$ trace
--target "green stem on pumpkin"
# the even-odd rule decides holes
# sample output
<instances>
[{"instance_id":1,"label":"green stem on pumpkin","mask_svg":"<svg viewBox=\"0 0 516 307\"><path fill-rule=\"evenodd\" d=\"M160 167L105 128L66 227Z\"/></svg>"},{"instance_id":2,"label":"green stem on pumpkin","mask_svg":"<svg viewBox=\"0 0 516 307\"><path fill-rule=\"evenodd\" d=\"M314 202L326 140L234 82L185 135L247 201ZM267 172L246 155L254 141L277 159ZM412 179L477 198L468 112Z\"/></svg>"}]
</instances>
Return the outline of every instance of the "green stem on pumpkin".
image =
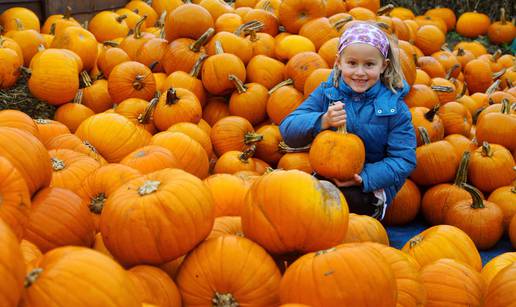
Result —
<instances>
[{"instance_id":1,"label":"green stem on pumpkin","mask_svg":"<svg viewBox=\"0 0 516 307\"><path fill-rule=\"evenodd\" d=\"M430 122L433 122L435 116L439 110L440 106L440 104L436 104L433 108L426 113L425 113L424 117Z\"/></svg>"},{"instance_id":2,"label":"green stem on pumpkin","mask_svg":"<svg viewBox=\"0 0 516 307\"><path fill-rule=\"evenodd\" d=\"M147 18L147 15L143 15L140 20L136 23L134 30L134 38L137 39L141 39L142 37L141 28Z\"/></svg>"},{"instance_id":3,"label":"green stem on pumpkin","mask_svg":"<svg viewBox=\"0 0 516 307\"><path fill-rule=\"evenodd\" d=\"M66 6L63 16L63 19L67 19L67 20L71 19L72 15L72 10L71 6Z\"/></svg>"},{"instance_id":4,"label":"green stem on pumpkin","mask_svg":"<svg viewBox=\"0 0 516 307\"><path fill-rule=\"evenodd\" d=\"M492 74L493 79L497 79L504 75L506 71L506 68L505 67L503 68L499 71Z\"/></svg>"},{"instance_id":5,"label":"green stem on pumpkin","mask_svg":"<svg viewBox=\"0 0 516 307\"><path fill-rule=\"evenodd\" d=\"M476 209L480 209L485 208L485 206L482 199L480 195L481 195L480 191L476 188L466 183L464 183L461 187L465 190L471 194L472 200L471 208Z\"/></svg>"},{"instance_id":6,"label":"green stem on pumpkin","mask_svg":"<svg viewBox=\"0 0 516 307\"><path fill-rule=\"evenodd\" d=\"M258 29L263 28L264 24L262 22L255 20L251 20L251 21L244 23L238 27L237 26L236 30L232 33L239 37L242 36L242 33L245 33L246 30L252 28L258 27Z\"/></svg>"},{"instance_id":7,"label":"green stem on pumpkin","mask_svg":"<svg viewBox=\"0 0 516 307\"><path fill-rule=\"evenodd\" d=\"M56 23L52 23L50 27L49 32L50 35L54 35L55 37Z\"/></svg>"},{"instance_id":8,"label":"green stem on pumpkin","mask_svg":"<svg viewBox=\"0 0 516 307\"><path fill-rule=\"evenodd\" d=\"M390 13L394 8L394 6L393 4L389 4L379 8L376 13L377 16L386 15Z\"/></svg>"},{"instance_id":9,"label":"green stem on pumpkin","mask_svg":"<svg viewBox=\"0 0 516 307\"><path fill-rule=\"evenodd\" d=\"M284 141L280 141L278 145L278 151L281 153L293 153L308 152L311 147L311 144L307 145L303 147L299 147L293 148L295 147L289 147Z\"/></svg>"},{"instance_id":10,"label":"green stem on pumpkin","mask_svg":"<svg viewBox=\"0 0 516 307\"><path fill-rule=\"evenodd\" d=\"M494 82L487 88L485 93L489 96L495 92L498 88L500 84L501 81L499 79Z\"/></svg>"},{"instance_id":11,"label":"green stem on pumpkin","mask_svg":"<svg viewBox=\"0 0 516 307\"><path fill-rule=\"evenodd\" d=\"M79 89L76 94L74 98L73 103L80 104L82 104L83 96L83 89Z\"/></svg>"},{"instance_id":12,"label":"green stem on pumpkin","mask_svg":"<svg viewBox=\"0 0 516 307\"><path fill-rule=\"evenodd\" d=\"M33 284L34 284L39 277L43 271L43 269L41 268L35 268L29 272L26 276L24 282L24 288L28 288Z\"/></svg>"},{"instance_id":13,"label":"green stem on pumpkin","mask_svg":"<svg viewBox=\"0 0 516 307\"><path fill-rule=\"evenodd\" d=\"M80 74L80 76L82 80L86 87L88 87L92 86L92 81L87 71L82 71Z\"/></svg>"},{"instance_id":14,"label":"green stem on pumpkin","mask_svg":"<svg viewBox=\"0 0 516 307\"><path fill-rule=\"evenodd\" d=\"M449 86L434 85L430 87L432 88L431 89L438 92L442 92L449 93L453 92L453 88Z\"/></svg>"},{"instance_id":15,"label":"green stem on pumpkin","mask_svg":"<svg viewBox=\"0 0 516 307\"><path fill-rule=\"evenodd\" d=\"M353 17L349 16L338 20L331 25L339 32L349 21L353 20Z\"/></svg>"},{"instance_id":16,"label":"green stem on pumpkin","mask_svg":"<svg viewBox=\"0 0 516 307\"><path fill-rule=\"evenodd\" d=\"M455 178L454 185L461 187L463 184L467 182L467 174L468 166L471 154L469 151L465 151L461 159L457 173Z\"/></svg>"},{"instance_id":17,"label":"green stem on pumpkin","mask_svg":"<svg viewBox=\"0 0 516 307\"><path fill-rule=\"evenodd\" d=\"M190 70L190 75L193 77L198 78L199 74L201 70L202 64L208 57L209 56L203 53L202 53L197 60L193 66L191 72Z\"/></svg>"},{"instance_id":18,"label":"green stem on pumpkin","mask_svg":"<svg viewBox=\"0 0 516 307\"><path fill-rule=\"evenodd\" d=\"M209 38L213 35L215 31L214 28L210 28L200 36L199 39L198 39L189 46L189 49L194 52L199 52L202 46L204 46L207 42Z\"/></svg>"},{"instance_id":19,"label":"green stem on pumpkin","mask_svg":"<svg viewBox=\"0 0 516 307\"><path fill-rule=\"evenodd\" d=\"M510 107L509 100L507 98L503 98L501 102L502 106L501 111L502 114L510 114Z\"/></svg>"},{"instance_id":20,"label":"green stem on pumpkin","mask_svg":"<svg viewBox=\"0 0 516 307\"><path fill-rule=\"evenodd\" d=\"M506 12L504 7L503 7L501 8L500 9L500 21L502 25L505 25L507 23L506 16Z\"/></svg>"},{"instance_id":21,"label":"green stem on pumpkin","mask_svg":"<svg viewBox=\"0 0 516 307\"><path fill-rule=\"evenodd\" d=\"M486 141L484 141L482 145L482 156L485 157L492 157L493 153L489 143Z\"/></svg>"},{"instance_id":22,"label":"green stem on pumpkin","mask_svg":"<svg viewBox=\"0 0 516 307\"><path fill-rule=\"evenodd\" d=\"M224 53L224 49L223 49L221 41L217 40L216 42L215 40L215 52L218 56L219 55Z\"/></svg>"},{"instance_id":23,"label":"green stem on pumpkin","mask_svg":"<svg viewBox=\"0 0 516 307\"><path fill-rule=\"evenodd\" d=\"M342 134L346 134L347 132L347 128L345 124L343 125L338 127L336 131L338 133Z\"/></svg>"},{"instance_id":24,"label":"green stem on pumpkin","mask_svg":"<svg viewBox=\"0 0 516 307\"><path fill-rule=\"evenodd\" d=\"M242 94L247 92L247 86L243 84L243 82L236 76L232 74L229 74L228 79L234 83L239 94Z\"/></svg>"},{"instance_id":25,"label":"green stem on pumpkin","mask_svg":"<svg viewBox=\"0 0 516 307\"><path fill-rule=\"evenodd\" d=\"M501 54L502 56L502 51L503 50L499 49L491 56L491 61L493 62L497 62L498 58L500 58Z\"/></svg>"},{"instance_id":26,"label":"green stem on pumpkin","mask_svg":"<svg viewBox=\"0 0 516 307\"><path fill-rule=\"evenodd\" d=\"M293 80L289 78L289 79L283 81L279 83L269 90L268 93L270 95L280 88L284 86L295 84Z\"/></svg>"},{"instance_id":27,"label":"green stem on pumpkin","mask_svg":"<svg viewBox=\"0 0 516 307\"><path fill-rule=\"evenodd\" d=\"M424 143L425 144L427 145L431 143L431 140L429 135L428 134L427 130L423 127L419 127L417 128Z\"/></svg>"},{"instance_id":28,"label":"green stem on pumpkin","mask_svg":"<svg viewBox=\"0 0 516 307\"><path fill-rule=\"evenodd\" d=\"M328 253L333 252L337 250L336 247L331 247L331 248L323 250L320 250L315 253L315 256L318 256L323 255Z\"/></svg>"},{"instance_id":29,"label":"green stem on pumpkin","mask_svg":"<svg viewBox=\"0 0 516 307\"><path fill-rule=\"evenodd\" d=\"M256 132L246 132L244 136L244 143L245 145L249 145L263 140L263 135L255 133Z\"/></svg>"}]
</instances>

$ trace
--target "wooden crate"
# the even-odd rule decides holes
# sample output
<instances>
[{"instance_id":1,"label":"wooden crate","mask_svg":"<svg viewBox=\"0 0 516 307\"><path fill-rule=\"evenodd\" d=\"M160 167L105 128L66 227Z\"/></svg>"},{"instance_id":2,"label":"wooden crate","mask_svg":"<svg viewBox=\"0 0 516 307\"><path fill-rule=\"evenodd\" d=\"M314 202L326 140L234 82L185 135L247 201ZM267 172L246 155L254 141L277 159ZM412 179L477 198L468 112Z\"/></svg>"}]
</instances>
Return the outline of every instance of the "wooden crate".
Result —
<instances>
[{"instance_id":1,"label":"wooden crate","mask_svg":"<svg viewBox=\"0 0 516 307\"><path fill-rule=\"evenodd\" d=\"M125 6L128 0L15 0L0 0L0 13L11 7L25 7L35 12L43 22L48 16L55 14L62 14L68 5L72 8L72 16L80 22L91 19L95 14L103 10L114 10Z\"/></svg>"}]
</instances>

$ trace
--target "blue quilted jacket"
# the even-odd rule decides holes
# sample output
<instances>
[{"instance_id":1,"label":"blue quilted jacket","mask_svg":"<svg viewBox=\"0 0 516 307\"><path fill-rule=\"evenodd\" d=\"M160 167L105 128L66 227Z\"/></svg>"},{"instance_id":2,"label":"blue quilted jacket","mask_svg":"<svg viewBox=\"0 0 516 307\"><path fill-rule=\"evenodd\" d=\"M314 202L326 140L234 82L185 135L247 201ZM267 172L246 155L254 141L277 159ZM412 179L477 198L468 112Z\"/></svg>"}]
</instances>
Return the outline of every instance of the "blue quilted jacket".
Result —
<instances>
[{"instance_id":1,"label":"blue quilted jacket","mask_svg":"<svg viewBox=\"0 0 516 307\"><path fill-rule=\"evenodd\" d=\"M416 158L415 154L416 140L409 110L403 100L409 89L408 85L404 82L404 88L395 93L389 90L380 80L364 93L356 93L340 78L338 89L332 85L333 72L326 82L321 83L301 105L281 122L280 129L284 141L291 147L301 147L309 144L320 131L322 115L326 112L331 102L340 101L344 102L347 115L347 128L348 132L358 135L364 143L366 152L366 159L364 168L360 174L363 180L363 192L369 192L383 188L387 197L387 204L391 203L396 194L416 165Z\"/></svg>"}]
</instances>

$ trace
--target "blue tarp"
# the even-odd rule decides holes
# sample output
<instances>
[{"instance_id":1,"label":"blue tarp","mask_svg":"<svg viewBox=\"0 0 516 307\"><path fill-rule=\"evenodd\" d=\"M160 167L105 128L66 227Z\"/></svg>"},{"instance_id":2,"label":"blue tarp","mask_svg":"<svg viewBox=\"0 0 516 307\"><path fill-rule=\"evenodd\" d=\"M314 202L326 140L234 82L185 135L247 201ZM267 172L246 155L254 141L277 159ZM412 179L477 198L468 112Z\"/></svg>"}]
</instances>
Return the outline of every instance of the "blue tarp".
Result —
<instances>
[{"instance_id":1,"label":"blue tarp","mask_svg":"<svg viewBox=\"0 0 516 307\"><path fill-rule=\"evenodd\" d=\"M391 246L396 248L401 249L408 240L420 233L431 226L422 220L418 219L409 224L402 226L390 226L386 227L390 242ZM508 252L512 252L516 251L513 249L508 237L505 234L500 241L492 248L486 251L480 251L481 258L484 265L488 262L493 258L503 253Z\"/></svg>"}]
</instances>

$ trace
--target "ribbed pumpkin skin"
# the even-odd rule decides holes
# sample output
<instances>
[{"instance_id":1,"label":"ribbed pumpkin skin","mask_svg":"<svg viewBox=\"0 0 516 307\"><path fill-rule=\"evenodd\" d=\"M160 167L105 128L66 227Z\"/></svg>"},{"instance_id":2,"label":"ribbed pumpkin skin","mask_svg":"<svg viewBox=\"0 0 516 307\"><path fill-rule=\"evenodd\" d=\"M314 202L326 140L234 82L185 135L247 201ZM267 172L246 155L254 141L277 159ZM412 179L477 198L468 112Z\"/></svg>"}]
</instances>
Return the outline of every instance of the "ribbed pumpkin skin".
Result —
<instances>
[{"instance_id":1,"label":"ribbed pumpkin skin","mask_svg":"<svg viewBox=\"0 0 516 307\"><path fill-rule=\"evenodd\" d=\"M49 185L52 177L52 171L50 161L50 157L46 149L36 137L24 131L14 128L0 127L0 155L8 159L24 178L31 196L38 190Z\"/></svg>"},{"instance_id":2,"label":"ribbed pumpkin skin","mask_svg":"<svg viewBox=\"0 0 516 307\"><path fill-rule=\"evenodd\" d=\"M33 135L39 139L41 139L38 127L33 119L28 115L20 111L7 109L0 111L0 126L5 127L16 128L27 132Z\"/></svg>"},{"instance_id":3,"label":"ribbed pumpkin skin","mask_svg":"<svg viewBox=\"0 0 516 307\"><path fill-rule=\"evenodd\" d=\"M93 145L86 141L82 141L79 137L74 134L68 133L60 135L54 137L49 140L46 146L49 150L56 149L69 149L77 152L84 153L91 157L97 161L102 165L107 164L107 161L101 156Z\"/></svg>"},{"instance_id":4,"label":"ribbed pumpkin skin","mask_svg":"<svg viewBox=\"0 0 516 307\"><path fill-rule=\"evenodd\" d=\"M0 306L13 307L17 306L18 302L22 294L25 271L24 259L20 248L18 240L7 224L0 219L0 276L2 276L2 287L0 287Z\"/></svg>"},{"instance_id":5,"label":"ribbed pumpkin skin","mask_svg":"<svg viewBox=\"0 0 516 307\"><path fill-rule=\"evenodd\" d=\"M76 131L76 135L84 141L87 141L94 146L103 157L110 163L116 163L122 160L128 154L136 149L146 145L150 142L151 135L147 131L132 124L128 119L121 115L113 113L102 113L93 116L83 121Z\"/></svg>"},{"instance_id":6,"label":"ribbed pumpkin skin","mask_svg":"<svg viewBox=\"0 0 516 307\"><path fill-rule=\"evenodd\" d=\"M487 288L491 282L500 271L516 262L516 252L508 252L497 256L489 261L483 268L481 272L481 275L484 280Z\"/></svg>"},{"instance_id":7,"label":"ribbed pumpkin skin","mask_svg":"<svg viewBox=\"0 0 516 307\"><path fill-rule=\"evenodd\" d=\"M115 191L108 200L101 216L100 229L106 246L117 260L125 265L146 264L161 264L175 259L189 251L207 236L211 230L214 219L213 199L209 191L198 178L178 169L165 169L132 180ZM150 187L158 182L160 183L155 191ZM145 187L149 193L145 196Z\"/></svg>"},{"instance_id":8,"label":"ribbed pumpkin skin","mask_svg":"<svg viewBox=\"0 0 516 307\"><path fill-rule=\"evenodd\" d=\"M289 266L283 276L280 288L281 303L292 302L308 304L313 307L334 306L363 306L371 307L396 306L396 282L394 274L390 266L378 251L368 245L357 243L350 243L337 246L328 250L306 254Z\"/></svg>"},{"instance_id":9,"label":"ribbed pumpkin skin","mask_svg":"<svg viewBox=\"0 0 516 307\"><path fill-rule=\"evenodd\" d=\"M245 236L265 247L271 253L278 254L297 251L305 252L316 251L334 246L342 242L347 231L348 217L348 209L346 200L340 191L327 181L319 181L304 172L296 170L284 171L278 170L260 177L253 182L246 196L245 204L242 213L242 224Z\"/></svg>"},{"instance_id":10,"label":"ribbed pumpkin skin","mask_svg":"<svg viewBox=\"0 0 516 307\"><path fill-rule=\"evenodd\" d=\"M170 307L177 307L181 306L181 296L177 287L173 280L163 271L155 267L144 265L140 265L132 268L128 271L131 279L140 292L143 294L142 301L147 303L156 304L157 306Z\"/></svg>"},{"instance_id":11,"label":"ribbed pumpkin skin","mask_svg":"<svg viewBox=\"0 0 516 307\"><path fill-rule=\"evenodd\" d=\"M204 179L204 183L208 188L213 196L215 208L215 217L224 216L240 216L242 210L244 206L246 194L249 188L249 185L239 177L228 174L215 174Z\"/></svg>"},{"instance_id":12,"label":"ribbed pumpkin skin","mask_svg":"<svg viewBox=\"0 0 516 307\"><path fill-rule=\"evenodd\" d=\"M25 181L19 171L15 168L11 162L0 155L0 219L4 221L12 230L19 240L23 237L24 230L27 224L30 211L31 203L30 195Z\"/></svg>"},{"instance_id":13,"label":"ribbed pumpkin skin","mask_svg":"<svg viewBox=\"0 0 516 307\"><path fill-rule=\"evenodd\" d=\"M389 246L389 239L386 230L378 220L369 216L363 215L359 215L351 213L349 216L349 220L348 229L346 233L346 236L342 243L363 242L375 242Z\"/></svg>"},{"instance_id":14,"label":"ribbed pumpkin skin","mask_svg":"<svg viewBox=\"0 0 516 307\"><path fill-rule=\"evenodd\" d=\"M420 276L420 267L411 257L399 250L379 243L366 243L367 245L372 247L382 254L384 258L390 265L395 277L397 286L397 307L411 307L413 306L420 307L426 306L426 292Z\"/></svg>"},{"instance_id":15,"label":"ribbed pumpkin skin","mask_svg":"<svg viewBox=\"0 0 516 307\"><path fill-rule=\"evenodd\" d=\"M213 238L226 235L230 235L243 236L243 232L241 224L241 216L222 216L220 217L216 217L213 228L210 234L207 238L207 240Z\"/></svg>"},{"instance_id":16,"label":"ribbed pumpkin skin","mask_svg":"<svg viewBox=\"0 0 516 307\"><path fill-rule=\"evenodd\" d=\"M515 277L516 275L516 263L512 263L512 264L501 271L495 276L489 285L486 293L484 302L484 306L489 307L512 307L516 306L516 294L514 290L516 281Z\"/></svg>"},{"instance_id":17,"label":"ribbed pumpkin skin","mask_svg":"<svg viewBox=\"0 0 516 307\"><path fill-rule=\"evenodd\" d=\"M66 134L70 134L69 128L62 123L54 120L42 119L37 119L35 120L39 133L39 138L45 147L47 146L49 141L53 138L59 135Z\"/></svg>"},{"instance_id":18,"label":"ribbed pumpkin skin","mask_svg":"<svg viewBox=\"0 0 516 307\"><path fill-rule=\"evenodd\" d=\"M154 77L151 70L142 64L134 61L128 61L119 64L113 68L109 75L108 84L108 90L113 102L115 103L119 103L124 100L130 98L140 98L146 100L152 99L156 90L156 85Z\"/></svg>"},{"instance_id":19,"label":"ribbed pumpkin skin","mask_svg":"<svg viewBox=\"0 0 516 307\"><path fill-rule=\"evenodd\" d=\"M94 250L82 247L71 246L54 249L43 256L38 263L37 267L43 269L41 273L31 285L26 288L23 307L64 306L88 307L92 306L115 307L121 306L132 307L140 307L141 303L136 296L134 288L127 274L120 265L108 257Z\"/></svg>"},{"instance_id":20,"label":"ribbed pumpkin skin","mask_svg":"<svg viewBox=\"0 0 516 307\"><path fill-rule=\"evenodd\" d=\"M43 253L58 247L69 245L73 245L90 247L93 243L95 234L93 222L89 213L81 198L76 194L69 190L61 188L47 188L37 193L34 197L29 222L26 229L25 238L38 246Z\"/></svg>"},{"instance_id":21,"label":"ribbed pumpkin skin","mask_svg":"<svg viewBox=\"0 0 516 307\"><path fill-rule=\"evenodd\" d=\"M421 271L421 279L424 285L427 295L427 302L425 306L482 306L482 298L485 288L485 284L479 272L476 271L470 266L453 259L440 259L423 267Z\"/></svg>"},{"instance_id":22,"label":"ribbed pumpkin skin","mask_svg":"<svg viewBox=\"0 0 516 307\"><path fill-rule=\"evenodd\" d=\"M23 257L26 268L26 272L28 273L29 272L33 269L35 264L39 259L42 255L42 253L38 247L33 243L27 240L23 239L22 239L20 243L20 247Z\"/></svg>"},{"instance_id":23,"label":"ribbed pumpkin skin","mask_svg":"<svg viewBox=\"0 0 516 307\"><path fill-rule=\"evenodd\" d=\"M128 166L142 173L142 174L146 174L166 168L177 168L179 165L179 163L173 154L167 149L161 146L153 145L147 145L134 151L126 156L120 163Z\"/></svg>"},{"instance_id":24,"label":"ribbed pumpkin skin","mask_svg":"<svg viewBox=\"0 0 516 307\"><path fill-rule=\"evenodd\" d=\"M479 272L482 268L482 263L480 255L473 242L463 231L456 227L447 225L438 225L427 229L411 239L403 246L402 250L410 255L422 266L424 266L436 260L444 258L449 258L464 262Z\"/></svg>"},{"instance_id":25,"label":"ribbed pumpkin skin","mask_svg":"<svg viewBox=\"0 0 516 307\"><path fill-rule=\"evenodd\" d=\"M210 239L202 243L186 258L181 266L176 280L183 299L183 306L187 307L196 306L229 306L224 304L217 305L211 301L216 297L216 293L223 294L230 294L240 306L249 306L264 307L279 305L279 288L281 277L279 270L271 257L262 247L248 239L236 236L222 236L217 238Z\"/></svg>"},{"instance_id":26,"label":"ribbed pumpkin skin","mask_svg":"<svg viewBox=\"0 0 516 307\"><path fill-rule=\"evenodd\" d=\"M389 226L399 225L403 225L408 223L415 219L420 209L421 205L421 194L419 188L409 179L407 179L401 189L396 195L393 201L387 209L384 219L384 223Z\"/></svg>"},{"instance_id":27,"label":"ribbed pumpkin skin","mask_svg":"<svg viewBox=\"0 0 516 307\"><path fill-rule=\"evenodd\" d=\"M61 187L75 192L81 185L86 177L92 172L101 166L101 164L93 158L85 154L68 149L55 149L48 151L51 158L54 170L50 187ZM61 165L61 161L64 163Z\"/></svg>"}]
</instances>

